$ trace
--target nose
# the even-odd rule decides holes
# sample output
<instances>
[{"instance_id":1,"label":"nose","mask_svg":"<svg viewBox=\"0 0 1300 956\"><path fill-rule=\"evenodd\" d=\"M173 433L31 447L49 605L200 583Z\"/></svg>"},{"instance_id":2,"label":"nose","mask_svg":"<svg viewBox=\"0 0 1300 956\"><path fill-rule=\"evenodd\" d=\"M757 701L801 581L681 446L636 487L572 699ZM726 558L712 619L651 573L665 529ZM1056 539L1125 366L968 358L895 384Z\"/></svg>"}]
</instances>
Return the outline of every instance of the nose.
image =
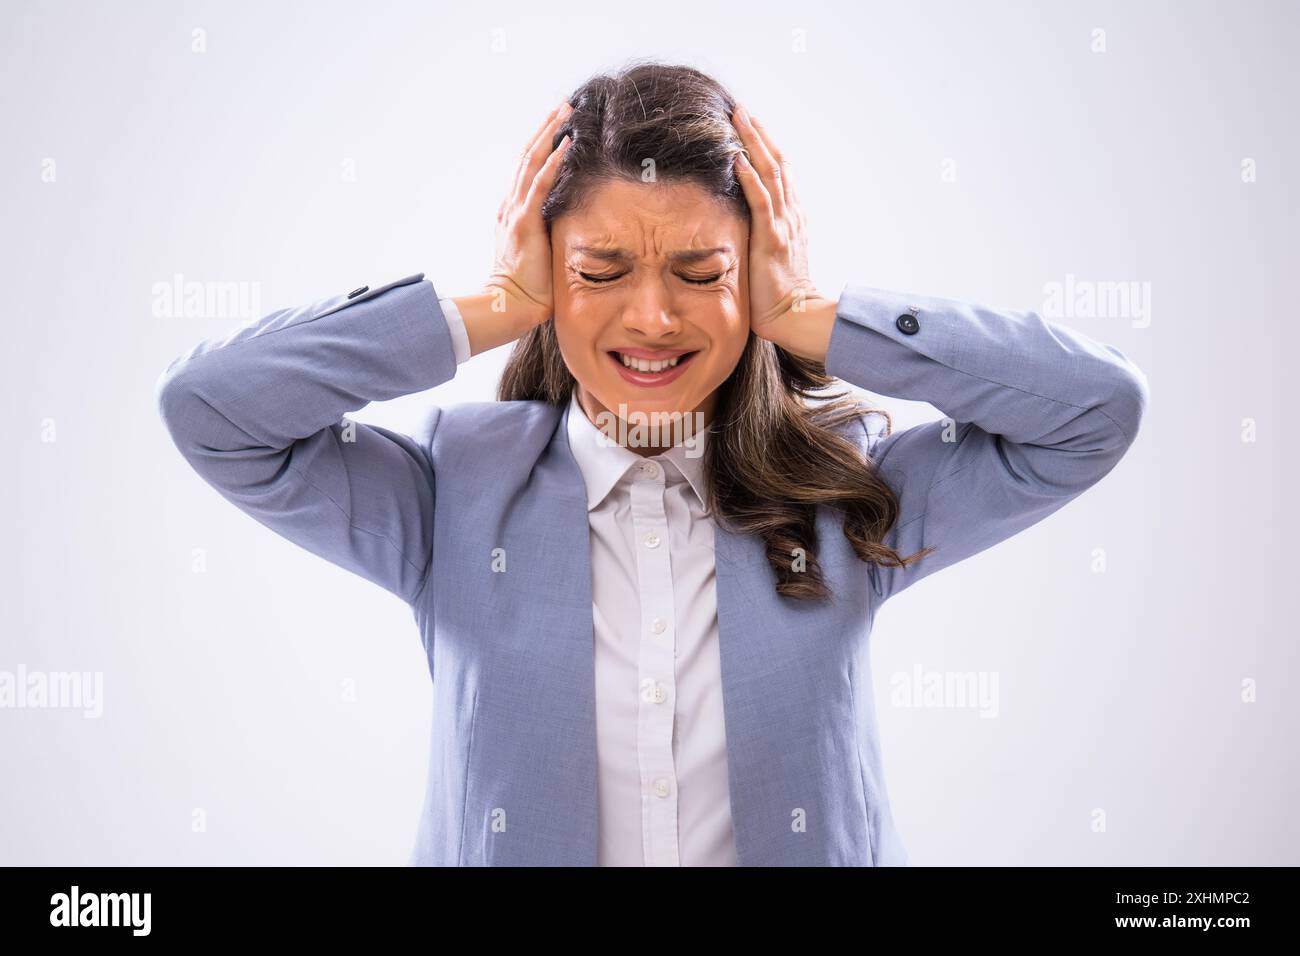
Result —
<instances>
[{"instance_id":1,"label":"nose","mask_svg":"<svg viewBox=\"0 0 1300 956\"><path fill-rule=\"evenodd\" d=\"M622 319L625 330L636 333L641 337L650 341L671 340L680 333L682 326L681 320L677 316L668 290L662 279L646 277L635 286L632 294L625 302Z\"/></svg>"}]
</instances>

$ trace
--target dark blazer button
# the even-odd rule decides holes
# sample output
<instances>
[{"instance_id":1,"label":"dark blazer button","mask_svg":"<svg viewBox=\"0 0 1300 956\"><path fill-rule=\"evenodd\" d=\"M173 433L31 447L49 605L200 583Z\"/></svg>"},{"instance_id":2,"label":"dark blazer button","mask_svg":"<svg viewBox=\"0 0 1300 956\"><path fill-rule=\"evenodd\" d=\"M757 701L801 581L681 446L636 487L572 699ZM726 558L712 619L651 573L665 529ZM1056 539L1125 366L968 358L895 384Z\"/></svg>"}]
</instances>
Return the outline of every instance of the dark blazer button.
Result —
<instances>
[{"instance_id":1,"label":"dark blazer button","mask_svg":"<svg viewBox=\"0 0 1300 956\"><path fill-rule=\"evenodd\" d=\"M354 298L368 291L369 286L363 286L357 289L356 289L348 294L347 298L350 299Z\"/></svg>"},{"instance_id":2,"label":"dark blazer button","mask_svg":"<svg viewBox=\"0 0 1300 956\"><path fill-rule=\"evenodd\" d=\"M915 315L909 313L898 316L895 324L899 330L905 334L912 335L916 333L919 329L919 321Z\"/></svg>"}]
</instances>

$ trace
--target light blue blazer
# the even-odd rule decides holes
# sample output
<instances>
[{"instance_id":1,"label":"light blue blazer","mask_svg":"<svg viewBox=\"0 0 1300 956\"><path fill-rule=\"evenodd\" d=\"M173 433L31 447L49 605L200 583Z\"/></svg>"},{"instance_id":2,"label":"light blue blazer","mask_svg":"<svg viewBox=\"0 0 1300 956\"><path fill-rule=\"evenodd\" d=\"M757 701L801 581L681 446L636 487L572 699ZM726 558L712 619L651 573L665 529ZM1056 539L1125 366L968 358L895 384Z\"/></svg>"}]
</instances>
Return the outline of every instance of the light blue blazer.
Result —
<instances>
[{"instance_id":1,"label":"light blue blazer","mask_svg":"<svg viewBox=\"0 0 1300 956\"><path fill-rule=\"evenodd\" d=\"M410 863L429 865L594 865L597 860L597 790L591 577L585 492L559 408L537 402L479 403L429 411L421 429L408 435L343 419L346 412L448 382L456 371L452 339L433 286L420 275L276 312L178 357L158 379L161 418L190 466L234 505L287 539L387 589L411 605L433 681L433 727L425 798ZM760 538L716 528L716 584L732 821L740 865L902 865L908 862L886 795L869 664L869 636L880 605L909 585L1041 521L1104 477L1133 442L1149 396L1145 377L1120 351L1028 313L849 285L842 291L826 363L831 374L882 395L931 403L949 417L891 433L880 413L865 414L851 433L900 497L901 516L885 540L905 556L927 545L937 550L906 570L870 567L856 558L830 509L818 509L819 558L835 599L814 604L778 596ZM506 572L493 571L496 549L505 549Z\"/></svg>"}]
</instances>

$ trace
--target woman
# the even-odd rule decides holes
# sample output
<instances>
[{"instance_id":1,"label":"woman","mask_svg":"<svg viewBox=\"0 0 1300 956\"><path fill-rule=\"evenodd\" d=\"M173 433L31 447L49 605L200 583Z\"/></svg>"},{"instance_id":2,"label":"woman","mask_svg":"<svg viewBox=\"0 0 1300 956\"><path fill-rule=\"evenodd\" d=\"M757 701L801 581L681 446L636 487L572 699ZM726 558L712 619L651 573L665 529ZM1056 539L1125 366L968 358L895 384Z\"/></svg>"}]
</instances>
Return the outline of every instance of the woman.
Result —
<instances>
[{"instance_id":1,"label":"woman","mask_svg":"<svg viewBox=\"0 0 1300 956\"><path fill-rule=\"evenodd\" d=\"M434 722L427 791L412 863L442 865L882 865L907 863L884 789L867 642L878 607L900 590L1041 520L1108 474L1134 439L1148 397L1145 377L1118 351L1029 314L849 285L830 298L809 281L804 219L791 173L772 137L712 79L689 68L650 64L589 81L547 118L525 151L499 213L496 270L480 294L440 299L423 274L278 312L177 359L159 381L160 412L186 460L230 501L283 536L401 596L413 608L433 676ZM415 435L342 420L345 412L449 381L464 358L518 339L496 402L433 410ZM889 396L932 403L950 417L891 434L886 415L819 392L838 378ZM704 429L627 429L627 423L675 419Z\"/></svg>"}]
</instances>

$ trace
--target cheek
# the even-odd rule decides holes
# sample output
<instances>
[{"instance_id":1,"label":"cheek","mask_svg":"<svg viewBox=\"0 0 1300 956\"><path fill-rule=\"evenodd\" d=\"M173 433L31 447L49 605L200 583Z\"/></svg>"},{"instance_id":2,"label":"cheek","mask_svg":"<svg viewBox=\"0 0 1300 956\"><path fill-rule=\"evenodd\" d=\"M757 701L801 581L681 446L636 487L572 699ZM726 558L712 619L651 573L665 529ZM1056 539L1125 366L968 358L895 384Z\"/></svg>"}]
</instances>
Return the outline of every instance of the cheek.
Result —
<instances>
[{"instance_id":1,"label":"cheek","mask_svg":"<svg viewBox=\"0 0 1300 956\"><path fill-rule=\"evenodd\" d=\"M569 296L562 290L557 290L555 297L555 311L553 321L557 341L563 358L572 373L580 380L589 377L589 372L597 366L597 357L594 353L594 346L603 327L599 312L588 304L584 307L581 297Z\"/></svg>"},{"instance_id":2,"label":"cheek","mask_svg":"<svg viewBox=\"0 0 1300 956\"><path fill-rule=\"evenodd\" d=\"M725 303L711 319L709 325L712 331L712 344L720 362L732 366L737 362L747 343L751 325L734 298Z\"/></svg>"}]
</instances>

